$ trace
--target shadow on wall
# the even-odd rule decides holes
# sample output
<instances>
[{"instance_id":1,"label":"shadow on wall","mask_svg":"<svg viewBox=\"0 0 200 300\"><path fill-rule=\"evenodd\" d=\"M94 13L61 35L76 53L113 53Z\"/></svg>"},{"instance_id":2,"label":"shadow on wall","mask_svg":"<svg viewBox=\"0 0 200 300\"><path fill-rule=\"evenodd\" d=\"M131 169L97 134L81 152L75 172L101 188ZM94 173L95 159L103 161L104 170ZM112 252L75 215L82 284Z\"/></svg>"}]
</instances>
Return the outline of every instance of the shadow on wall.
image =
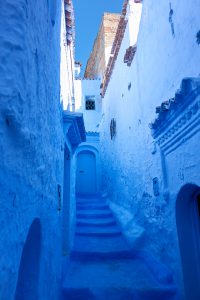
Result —
<instances>
[{"instance_id":1,"label":"shadow on wall","mask_svg":"<svg viewBox=\"0 0 200 300\"><path fill-rule=\"evenodd\" d=\"M53 27L55 24L57 13L57 1L53 0L47 0L47 2L49 10L51 21Z\"/></svg>"},{"instance_id":2,"label":"shadow on wall","mask_svg":"<svg viewBox=\"0 0 200 300\"><path fill-rule=\"evenodd\" d=\"M182 187L178 195L176 205L176 219L180 250L182 262L182 267L184 283L186 298L188 300L200 300L200 189L197 185L191 184L187 184Z\"/></svg>"},{"instance_id":3,"label":"shadow on wall","mask_svg":"<svg viewBox=\"0 0 200 300\"><path fill-rule=\"evenodd\" d=\"M22 253L18 275L17 285L15 295L15 300L39 300L39 281L40 263L41 241L41 226L40 219L36 218L30 227L28 234Z\"/></svg>"}]
</instances>

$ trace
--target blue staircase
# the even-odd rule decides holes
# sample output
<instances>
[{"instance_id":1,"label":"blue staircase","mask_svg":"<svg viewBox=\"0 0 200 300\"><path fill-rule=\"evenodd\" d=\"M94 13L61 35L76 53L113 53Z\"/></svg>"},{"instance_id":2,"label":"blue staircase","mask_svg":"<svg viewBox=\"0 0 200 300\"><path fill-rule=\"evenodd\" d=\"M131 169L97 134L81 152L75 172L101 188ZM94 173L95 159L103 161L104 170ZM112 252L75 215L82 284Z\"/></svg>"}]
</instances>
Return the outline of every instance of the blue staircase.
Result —
<instances>
[{"instance_id":1,"label":"blue staircase","mask_svg":"<svg viewBox=\"0 0 200 300\"><path fill-rule=\"evenodd\" d=\"M157 300L176 300L176 289L171 275L165 267L159 264L147 253L140 251L133 251L126 242L118 225L105 199L97 195L93 197L83 197L77 199L77 221L74 246L70 256L70 261L65 271L63 282L63 300L88 300L92 299L99 300Z\"/></svg>"}]
</instances>

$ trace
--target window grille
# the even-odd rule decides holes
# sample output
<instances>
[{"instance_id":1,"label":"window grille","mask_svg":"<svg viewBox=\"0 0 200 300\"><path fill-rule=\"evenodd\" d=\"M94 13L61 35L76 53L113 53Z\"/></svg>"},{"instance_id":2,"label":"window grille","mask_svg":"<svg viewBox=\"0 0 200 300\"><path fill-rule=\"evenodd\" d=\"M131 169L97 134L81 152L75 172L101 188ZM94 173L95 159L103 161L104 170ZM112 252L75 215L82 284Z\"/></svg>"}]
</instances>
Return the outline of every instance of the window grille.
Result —
<instances>
[{"instance_id":1,"label":"window grille","mask_svg":"<svg viewBox=\"0 0 200 300\"><path fill-rule=\"evenodd\" d=\"M86 96L85 99L86 99L85 104L85 109L88 110L95 110L95 99L94 98L96 97L92 96Z\"/></svg>"}]
</instances>

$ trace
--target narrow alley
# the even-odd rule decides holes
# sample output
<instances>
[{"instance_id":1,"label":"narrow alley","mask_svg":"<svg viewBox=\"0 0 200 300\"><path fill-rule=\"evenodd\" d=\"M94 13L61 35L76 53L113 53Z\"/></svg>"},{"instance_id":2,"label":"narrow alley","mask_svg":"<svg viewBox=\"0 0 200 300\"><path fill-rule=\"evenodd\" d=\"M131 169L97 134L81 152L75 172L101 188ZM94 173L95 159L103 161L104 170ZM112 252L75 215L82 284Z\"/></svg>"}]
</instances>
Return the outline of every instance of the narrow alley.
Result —
<instances>
[{"instance_id":1,"label":"narrow alley","mask_svg":"<svg viewBox=\"0 0 200 300\"><path fill-rule=\"evenodd\" d=\"M0 300L200 300L200 72L199 68L200 56L200 0L172 0L166 1L138 0L0 0Z\"/></svg>"}]
</instances>

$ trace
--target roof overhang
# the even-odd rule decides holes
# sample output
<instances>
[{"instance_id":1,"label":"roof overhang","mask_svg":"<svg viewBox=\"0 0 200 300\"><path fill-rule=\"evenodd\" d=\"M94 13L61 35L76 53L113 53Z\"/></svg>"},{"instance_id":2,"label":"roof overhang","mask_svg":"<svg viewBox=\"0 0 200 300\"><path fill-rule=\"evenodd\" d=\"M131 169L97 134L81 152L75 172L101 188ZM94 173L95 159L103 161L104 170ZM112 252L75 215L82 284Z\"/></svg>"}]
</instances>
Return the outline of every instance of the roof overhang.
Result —
<instances>
[{"instance_id":1,"label":"roof overhang","mask_svg":"<svg viewBox=\"0 0 200 300\"><path fill-rule=\"evenodd\" d=\"M63 126L65 141L66 142L70 143L72 150L75 151L79 144L86 141L86 136L84 122L83 118L83 114L79 113L75 113L68 111L63 111Z\"/></svg>"},{"instance_id":2,"label":"roof overhang","mask_svg":"<svg viewBox=\"0 0 200 300\"><path fill-rule=\"evenodd\" d=\"M197 132L200 131L200 78L183 78L180 89L176 92L175 97L163 102L163 103L155 109L158 115L154 122L149 125L152 130L152 134L155 141L159 146L163 152L168 153L186 141Z\"/></svg>"}]
</instances>

